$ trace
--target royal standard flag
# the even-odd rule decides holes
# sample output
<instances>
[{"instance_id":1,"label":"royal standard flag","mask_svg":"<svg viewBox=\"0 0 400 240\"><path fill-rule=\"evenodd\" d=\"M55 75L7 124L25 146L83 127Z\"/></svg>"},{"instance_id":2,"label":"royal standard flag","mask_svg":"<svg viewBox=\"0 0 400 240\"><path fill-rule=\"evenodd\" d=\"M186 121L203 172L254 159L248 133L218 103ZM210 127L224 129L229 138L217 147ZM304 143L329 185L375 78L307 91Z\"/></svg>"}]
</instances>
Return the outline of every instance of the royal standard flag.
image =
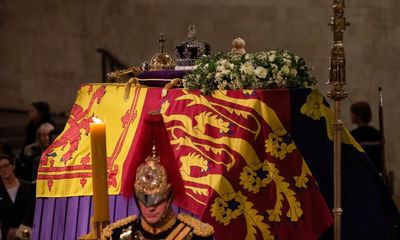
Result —
<instances>
[{"instance_id":1,"label":"royal standard flag","mask_svg":"<svg viewBox=\"0 0 400 240\"><path fill-rule=\"evenodd\" d=\"M160 106L150 110L159 110L162 114L169 141L183 181L187 200L184 204L177 205L198 215L204 221L214 225L216 239L249 239L318 239L332 223L332 216L306 163L291 138L286 125L290 124L290 99L288 90L258 91L227 91L217 92L211 97L202 96L199 91L171 90L166 97L160 100ZM132 177L135 167L134 160L142 158L139 154L131 156L125 163L123 176ZM125 194L130 194L133 188L132 179L124 179L122 188ZM150 144L141 141L131 147L139 150ZM160 94L149 90L147 99L156 99ZM146 130L141 129L142 134L152 133L150 129ZM146 139L140 133L137 139Z\"/></svg>"}]
</instances>

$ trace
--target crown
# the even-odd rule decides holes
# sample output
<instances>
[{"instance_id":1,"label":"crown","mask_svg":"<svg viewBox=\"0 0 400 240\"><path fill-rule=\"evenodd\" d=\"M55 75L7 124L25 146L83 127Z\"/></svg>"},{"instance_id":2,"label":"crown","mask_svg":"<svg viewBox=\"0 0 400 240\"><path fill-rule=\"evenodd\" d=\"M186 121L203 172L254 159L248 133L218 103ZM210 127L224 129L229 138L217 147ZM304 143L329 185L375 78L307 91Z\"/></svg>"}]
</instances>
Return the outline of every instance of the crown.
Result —
<instances>
[{"instance_id":1,"label":"crown","mask_svg":"<svg viewBox=\"0 0 400 240\"><path fill-rule=\"evenodd\" d=\"M204 42L200 42L196 40L196 29L195 25L190 25L188 28L188 37L187 41L182 42L177 45L176 48L176 57L177 61L176 65L179 66L194 66L195 64L196 59L197 59L204 55L209 55L211 47L208 43Z\"/></svg>"}]
</instances>

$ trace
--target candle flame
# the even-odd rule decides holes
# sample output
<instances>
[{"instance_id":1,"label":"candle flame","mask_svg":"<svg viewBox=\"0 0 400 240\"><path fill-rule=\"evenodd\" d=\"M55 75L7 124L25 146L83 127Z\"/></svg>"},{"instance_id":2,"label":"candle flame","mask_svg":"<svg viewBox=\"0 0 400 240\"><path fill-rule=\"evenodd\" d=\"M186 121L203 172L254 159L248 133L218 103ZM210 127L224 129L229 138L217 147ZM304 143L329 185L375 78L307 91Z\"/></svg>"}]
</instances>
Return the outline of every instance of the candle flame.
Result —
<instances>
[{"instance_id":1,"label":"candle flame","mask_svg":"<svg viewBox=\"0 0 400 240\"><path fill-rule=\"evenodd\" d=\"M101 123L103 122L99 119L94 117L92 117L93 122L96 123Z\"/></svg>"}]
</instances>

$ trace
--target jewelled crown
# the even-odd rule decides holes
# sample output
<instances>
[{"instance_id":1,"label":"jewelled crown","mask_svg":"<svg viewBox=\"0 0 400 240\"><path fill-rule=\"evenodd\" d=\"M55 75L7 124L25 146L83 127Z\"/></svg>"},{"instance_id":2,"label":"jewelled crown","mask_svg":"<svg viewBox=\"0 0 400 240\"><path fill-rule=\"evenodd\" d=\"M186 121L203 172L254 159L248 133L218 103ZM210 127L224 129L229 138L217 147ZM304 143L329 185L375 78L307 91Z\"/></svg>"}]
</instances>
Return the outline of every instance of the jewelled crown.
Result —
<instances>
[{"instance_id":1,"label":"jewelled crown","mask_svg":"<svg viewBox=\"0 0 400 240\"><path fill-rule=\"evenodd\" d=\"M210 55L211 45L205 42L200 42L196 40L196 32L195 25L190 25L188 28L188 37L187 41L182 42L177 45L176 48L176 65L179 66L194 66L195 64L196 59L197 59L203 55Z\"/></svg>"}]
</instances>

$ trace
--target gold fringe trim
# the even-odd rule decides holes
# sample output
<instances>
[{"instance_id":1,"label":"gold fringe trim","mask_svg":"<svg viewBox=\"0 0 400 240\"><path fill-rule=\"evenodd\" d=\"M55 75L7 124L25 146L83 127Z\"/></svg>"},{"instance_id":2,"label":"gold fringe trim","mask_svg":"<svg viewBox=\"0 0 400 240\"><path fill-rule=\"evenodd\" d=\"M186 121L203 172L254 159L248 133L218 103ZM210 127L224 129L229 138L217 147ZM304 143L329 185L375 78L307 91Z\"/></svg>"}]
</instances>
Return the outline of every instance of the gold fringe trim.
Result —
<instances>
[{"instance_id":1,"label":"gold fringe trim","mask_svg":"<svg viewBox=\"0 0 400 240\"><path fill-rule=\"evenodd\" d=\"M114 230L130 223L134 222L137 218L137 216L136 215L132 215L117 221L109 225L105 228L103 230L101 238L102 240L106 240L111 239L112 235Z\"/></svg>"},{"instance_id":2,"label":"gold fringe trim","mask_svg":"<svg viewBox=\"0 0 400 240\"><path fill-rule=\"evenodd\" d=\"M197 235L202 237L206 237L210 236L214 233L214 229L213 228L210 224L201 222L201 221L191 216L184 214L179 214L178 217L179 220L192 228L193 228L193 233Z\"/></svg>"}]
</instances>

